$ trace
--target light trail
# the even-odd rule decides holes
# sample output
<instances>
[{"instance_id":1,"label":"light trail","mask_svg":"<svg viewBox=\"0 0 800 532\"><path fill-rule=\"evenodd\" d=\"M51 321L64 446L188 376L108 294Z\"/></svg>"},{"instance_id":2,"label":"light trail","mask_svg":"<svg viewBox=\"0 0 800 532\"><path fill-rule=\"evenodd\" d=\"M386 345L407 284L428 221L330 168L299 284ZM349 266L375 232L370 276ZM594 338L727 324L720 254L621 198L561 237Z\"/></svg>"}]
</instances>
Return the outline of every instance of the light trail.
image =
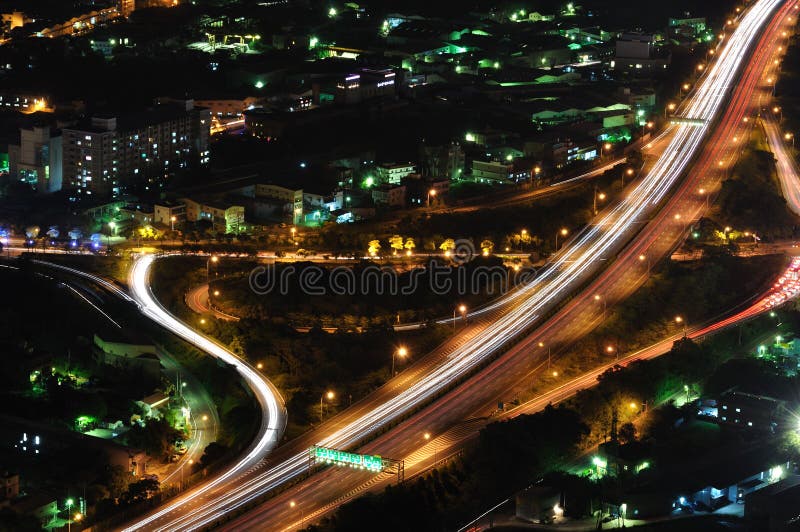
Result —
<instances>
[{"instance_id":1,"label":"light trail","mask_svg":"<svg viewBox=\"0 0 800 532\"><path fill-rule=\"evenodd\" d=\"M446 361L392 398L317 442L321 446L347 448L411 411L494 355L509 341L525 332L543 314L555 307L560 301L601 268L603 258L618 252L641 221L656 208L684 173L708 134L719 112L727 103L728 94L736 79L740 67L749 54L749 49L770 15L785 0L759 0L740 19L737 27L719 49L716 61L706 72L699 86L681 108L681 115L703 123L700 125L677 124L670 127L673 137L668 146L647 174L627 197L594 224L584 229L542 274L538 279L514 292L507 297L474 313L494 320L469 341L449 354ZM261 472L250 475L230 484L222 495L211 500L194 500L194 506L181 508L172 516L168 515L172 509L177 510L180 501L139 521L130 529L146 527L161 530L192 530L213 523L226 513L245 505L304 473L307 469L307 453L301 452ZM135 292L146 291L146 276L131 277ZM689 220L679 222L683 227ZM158 316L162 320L175 319Z\"/></svg>"},{"instance_id":2,"label":"light trail","mask_svg":"<svg viewBox=\"0 0 800 532\"><path fill-rule=\"evenodd\" d=\"M252 367L225 348L190 328L163 308L153 297L149 287L149 277L150 269L155 259L154 255L145 255L138 258L135 262L130 275L130 285L133 296L140 306L141 311L154 321L200 349L232 366L246 382L253 392L262 410L262 421L255 442L245 456L223 474L180 497L149 517L152 520L170 512L210 490L224 484L249 468L257 464L276 444L285 427L286 417L281 397L277 390ZM125 530L134 530L146 524L138 524Z\"/></svg>"}]
</instances>

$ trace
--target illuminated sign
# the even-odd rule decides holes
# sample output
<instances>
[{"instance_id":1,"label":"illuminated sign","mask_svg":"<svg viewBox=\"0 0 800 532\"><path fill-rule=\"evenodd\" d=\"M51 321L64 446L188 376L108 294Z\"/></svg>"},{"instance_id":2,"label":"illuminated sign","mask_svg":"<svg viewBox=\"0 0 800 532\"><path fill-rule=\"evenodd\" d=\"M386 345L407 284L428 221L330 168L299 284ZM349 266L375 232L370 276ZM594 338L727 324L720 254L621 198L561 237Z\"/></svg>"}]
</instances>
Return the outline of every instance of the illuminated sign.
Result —
<instances>
[{"instance_id":1,"label":"illuminated sign","mask_svg":"<svg viewBox=\"0 0 800 532\"><path fill-rule=\"evenodd\" d=\"M328 448L320 447L312 447L311 452L314 461L318 462L331 463L336 465L349 466L356 468L365 469L375 472L379 472L383 470L383 459L379 456L355 454Z\"/></svg>"},{"instance_id":2,"label":"illuminated sign","mask_svg":"<svg viewBox=\"0 0 800 532\"><path fill-rule=\"evenodd\" d=\"M391 81L385 81L379 82L377 83L377 87L382 87L392 85L394 85L394 80L389 80Z\"/></svg>"}]
</instances>

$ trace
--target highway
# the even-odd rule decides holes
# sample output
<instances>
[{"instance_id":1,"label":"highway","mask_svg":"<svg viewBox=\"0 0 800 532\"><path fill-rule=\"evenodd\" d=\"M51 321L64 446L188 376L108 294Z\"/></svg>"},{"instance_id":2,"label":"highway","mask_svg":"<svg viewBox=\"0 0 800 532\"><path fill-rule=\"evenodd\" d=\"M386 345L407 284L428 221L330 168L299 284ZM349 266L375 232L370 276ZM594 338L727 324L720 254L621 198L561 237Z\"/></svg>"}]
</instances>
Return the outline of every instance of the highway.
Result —
<instances>
[{"instance_id":1,"label":"highway","mask_svg":"<svg viewBox=\"0 0 800 532\"><path fill-rule=\"evenodd\" d=\"M270 458L269 463L234 479L235 474L227 475L224 493L186 498L135 523L130 527L162 530L195 529L213 524L223 516L304 474L307 468L307 447L313 443L340 448L356 447L380 429L410 415L398 428L362 447L386 456L406 456L404 449L420 448L420 427L451 424L498 395L498 384L522 377L519 360L540 358L530 337L500 358L493 361L512 341L525 335L535 324L604 269L599 281L614 285L622 279L624 288L637 284L624 276L636 270L630 264L638 264L637 278L647 277L632 244L615 261L627 242L639 232L653 213L659 213L636 243L651 247L663 236L663 256L686 231L695 211L674 212L672 202L657 210L695 159L712 131L728 134L748 103L750 94L745 91L741 109L730 110L732 87L752 88L747 73L737 85L739 70L760 33L771 33L764 26L782 2L778 0L760 0L739 19L737 27L722 43L715 63L709 67L695 90L679 108L679 114L703 125L673 125L664 149L631 193L578 235L534 281L502 300L477 311L459 334L419 364L411 367L371 396L302 437L280 448ZM274 529L295 524L297 508L291 509L284 497L303 493L302 512L307 519L336 503L337 494L346 493L349 485L359 485L358 473L327 471L275 498L239 523L246 528ZM559 334L573 333L597 322L596 302L593 313L584 298L574 298L558 314L573 313L564 327L552 318L543 329L551 334L557 324ZM466 393L462 386L416 414L410 414L482 366L478 386ZM135 274L147 257L137 263L131 284L136 295L146 291L146 275ZM152 316L167 327L185 326L171 322L174 318L160 314ZM726 122L714 125L721 109L726 109ZM726 148L712 147L711 156L720 155ZM606 269L611 260L623 266ZM335 475L336 484L325 481ZM785 6L779 12L784 15L789 8ZM687 194L685 183L679 191ZM758 66L757 58L749 62Z\"/></svg>"}]
</instances>

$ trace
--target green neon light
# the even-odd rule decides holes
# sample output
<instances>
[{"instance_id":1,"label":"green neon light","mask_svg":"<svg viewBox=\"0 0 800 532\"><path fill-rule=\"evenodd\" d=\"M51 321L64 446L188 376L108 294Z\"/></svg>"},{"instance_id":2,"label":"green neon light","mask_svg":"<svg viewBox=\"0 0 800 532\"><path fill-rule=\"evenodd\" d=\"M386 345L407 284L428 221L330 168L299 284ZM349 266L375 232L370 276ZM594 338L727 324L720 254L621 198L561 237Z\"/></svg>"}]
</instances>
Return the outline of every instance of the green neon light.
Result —
<instances>
[{"instance_id":1,"label":"green neon light","mask_svg":"<svg viewBox=\"0 0 800 532\"><path fill-rule=\"evenodd\" d=\"M315 460L330 463L364 469L375 472L380 472L383 468L383 464L381 456L355 454L322 447L313 447L313 455Z\"/></svg>"}]
</instances>

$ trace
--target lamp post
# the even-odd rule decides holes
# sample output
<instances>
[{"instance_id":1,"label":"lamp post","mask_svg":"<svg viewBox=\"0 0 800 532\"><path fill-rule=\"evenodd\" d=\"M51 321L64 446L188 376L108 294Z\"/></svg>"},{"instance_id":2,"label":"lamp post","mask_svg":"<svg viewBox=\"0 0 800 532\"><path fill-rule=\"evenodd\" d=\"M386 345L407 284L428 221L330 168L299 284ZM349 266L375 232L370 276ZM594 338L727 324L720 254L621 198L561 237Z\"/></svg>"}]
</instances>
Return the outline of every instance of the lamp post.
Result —
<instances>
[{"instance_id":1,"label":"lamp post","mask_svg":"<svg viewBox=\"0 0 800 532\"><path fill-rule=\"evenodd\" d=\"M625 189L624 188L624 185L625 175L629 176L627 177L632 177L635 173L633 168L629 168L622 174L621 179L621 188Z\"/></svg>"},{"instance_id":2,"label":"lamp post","mask_svg":"<svg viewBox=\"0 0 800 532\"><path fill-rule=\"evenodd\" d=\"M650 262L650 258L644 254L640 254L638 258L640 262L647 262L647 272L649 276L651 268Z\"/></svg>"},{"instance_id":3,"label":"lamp post","mask_svg":"<svg viewBox=\"0 0 800 532\"><path fill-rule=\"evenodd\" d=\"M665 120L667 117L667 111L672 112L676 109L676 105L673 103L669 103L665 108L664 115Z\"/></svg>"},{"instance_id":4,"label":"lamp post","mask_svg":"<svg viewBox=\"0 0 800 532\"><path fill-rule=\"evenodd\" d=\"M461 316L465 321L467 308L463 303L456 308L454 308L453 315L453 327L455 332L456 326L456 311L460 312Z\"/></svg>"},{"instance_id":5,"label":"lamp post","mask_svg":"<svg viewBox=\"0 0 800 532\"><path fill-rule=\"evenodd\" d=\"M431 199L436 197L437 192L435 189L432 188L428 190L427 197L427 207L431 207Z\"/></svg>"},{"instance_id":6,"label":"lamp post","mask_svg":"<svg viewBox=\"0 0 800 532\"><path fill-rule=\"evenodd\" d=\"M595 183L594 189L593 210L593 215L597 215L598 212L597 207L597 203L598 199L602 201L606 198L606 197L605 193L601 192L598 195L598 191L597 186Z\"/></svg>"},{"instance_id":7,"label":"lamp post","mask_svg":"<svg viewBox=\"0 0 800 532\"><path fill-rule=\"evenodd\" d=\"M210 264L212 261L215 265L218 261L220 259L216 256L211 255L207 260L207 284L211 283L210 282Z\"/></svg>"},{"instance_id":8,"label":"lamp post","mask_svg":"<svg viewBox=\"0 0 800 532\"><path fill-rule=\"evenodd\" d=\"M432 436L430 432L424 432L423 437L426 441L430 441L432 437ZM437 461L437 457L438 445L434 444L434 465L435 465Z\"/></svg>"},{"instance_id":9,"label":"lamp post","mask_svg":"<svg viewBox=\"0 0 800 532\"><path fill-rule=\"evenodd\" d=\"M794 148L795 147L794 134L788 132L786 133L785 133L784 137L787 142L790 140L791 140L792 144L792 148Z\"/></svg>"},{"instance_id":10,"label":"lamp post","mask_svg":"<svg viewBox=\"0 0 800 532\"><path fill-rule=\"evenodd\" d=\"M551 348L549 344L548 347L548 361L547 368L549 369L551 366ZM545 344L544 343L540 341L538 344L540 348L544 348Z\"/></svg>"},{"instance_id":11,"label":"lamp post","mask_svg":"<svg viewBox=\"0 0 800 532\"><path fill-rule=\"evenodd\" d=\"M601 158L607 155L609 150L611 150L612 146L612 144L608 142L605 142L602 147L601 150Z\"/></svg>"},{"instance_id":12,"label":"lamp post","mask_svg":"<svg viewBox=\"0 0 800 532\"><path fill-rule=\"evenodd\" d=\"M559 234L564 237L566 237L569 231L565 228L561 228L556 234L555 243L555 251L558 251L558 240Z\"/></svg>"},{"instance_id":13,"label":"lamp post","mask_svg":"<svg viewBox=\"0 0 800 532\"><path fill-rule=\"evenodd\" d=\"M71 530L72 516L71 508L72 508L74 504L74 500L72 498L68 498L65 502L67 508L68 526L68 532L72 531Z\"/></svg>"},{"instance_id":14,"label":"lamp post","mask_svg":"<svg viewBox=\"0 0 800 532\"><path fill-rule=\"evenodd\" d=\"M170 219L171 223L171 231L174 232L174 225L176 220L177 220L176 216L172 215Z\"/></svg>"},{"instance_id":15,"label":"lamp post","mask_svg":"<svg viewBox=\"0 0 800 532\"><path fill-rule=\"evenodd\" d=\"M395 368L395 360L397 355L401 358L405 358L407 356L408 352L406 347L402 346L396 350L392 354L392 366L391 375L394 376L396 375Z\"/></svg>"},{"instance_id":16,"label":"lamp post","mask_svg":"<svg viewBox=\"0 0 800 532\"><path fill-rule=\"evenodd\" d=\"M108 225L110 229L109 234L107 238L107 248L110 247L110 239L113 232L113 236L115 236L115 230L117 226L116 222L112 221L111 220L108 224Z\"/></svg>"},{"instance_id":17,"label":"lamp post","mask_svg":"<svg viewBox=\"0 0 800 532\"><path fill-rule=\"evenodd\" d=\"M616 353L616 358L618 361L619 355L618 349L615 346L609 345L606 348L606 352L610 354L612 354Z\"/></svg>"},{"instance_id":18,"label":"lamp post","mask_svg":"<svg viewBox=\"0 0 800 532\"><path fill-rule=\"evenodd\" d=\"M598 303L602 302L602 316L603 320L605 320L606 312L606 301L601 295L597 294L594 295L594 300L598 302Z\"/></svg>"},{"instance_id":19,"label":"lamp post","mask_svg":"<svg viewBox=\"0 0 800 532\"><path fill-rule=\"evenodd\" d=\"M709 197L708 192L705 188L700 188L698 191L699 194L704 197L705 203L705 209L708 210L709 206Z\"/></svg>"},{"instance_id":20,"label":"lamp post","mask_svg":"<svg viewBox=\"0 0 800 532\"><path fill-rule=\"evenodd\" d=\"M675 317L675 321L678 325L682 324L683 328L683 338L687 338L687 325L683 317L681 316L677 316Z\"/></svg>"},{"instance_id":21,"label":"lamp post","mask_svg":"<svg viewBox=\"0 0 800 532\"><path fill-rule=\"evenodd\" d=\"M323 400L326 399L329 401L333 400L335 397L334 391L328 391L320 397L320 422L322 422L323 418Z\"/></svg>"}]
</instances>

